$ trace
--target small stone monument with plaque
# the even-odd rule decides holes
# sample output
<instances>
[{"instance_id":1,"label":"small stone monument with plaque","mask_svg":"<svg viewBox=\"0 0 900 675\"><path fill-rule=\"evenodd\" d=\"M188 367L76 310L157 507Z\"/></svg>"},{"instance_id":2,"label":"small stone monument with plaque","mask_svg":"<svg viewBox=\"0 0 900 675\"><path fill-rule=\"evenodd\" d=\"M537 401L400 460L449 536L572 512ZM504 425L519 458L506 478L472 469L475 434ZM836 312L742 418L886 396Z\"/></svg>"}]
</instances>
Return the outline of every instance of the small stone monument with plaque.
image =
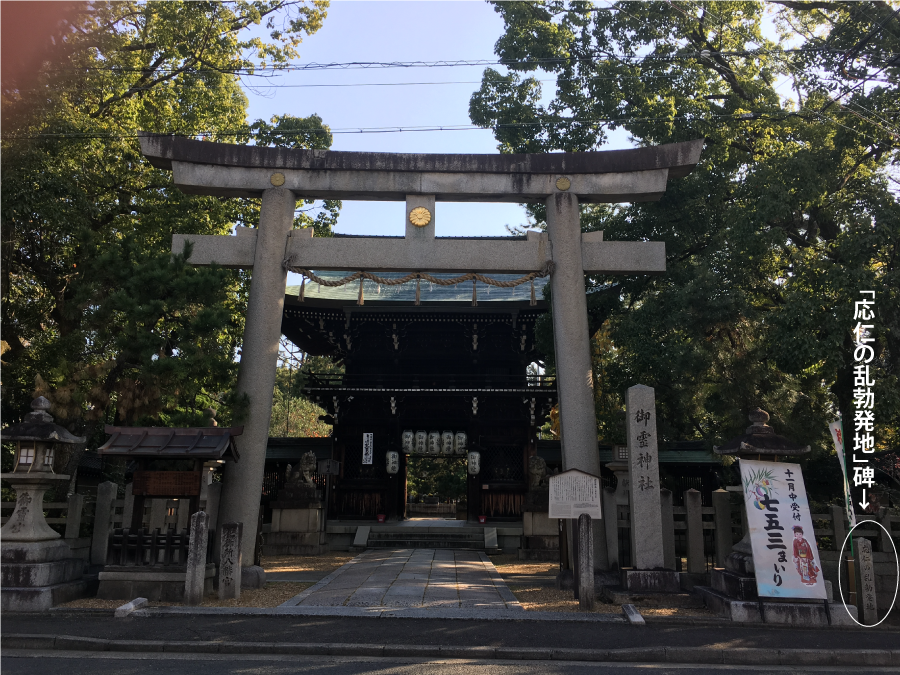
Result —
<instances>
[{"instance_id":1,"label":"small stone monument with plaque","mask_svg":"<svg viewBox=\"0 0 900 675\"><path fill-rule=\"evenodd\" d=\"M576 597L580 602L580 609L589 611L593 609L595 600L594 564L592 519L601 519L602 515L600 482L599 477L576 469L572 469L549 477L548 514L549 519L577 519L577 529L575 563L575 587Z\"/></svg>"}]
</instances>

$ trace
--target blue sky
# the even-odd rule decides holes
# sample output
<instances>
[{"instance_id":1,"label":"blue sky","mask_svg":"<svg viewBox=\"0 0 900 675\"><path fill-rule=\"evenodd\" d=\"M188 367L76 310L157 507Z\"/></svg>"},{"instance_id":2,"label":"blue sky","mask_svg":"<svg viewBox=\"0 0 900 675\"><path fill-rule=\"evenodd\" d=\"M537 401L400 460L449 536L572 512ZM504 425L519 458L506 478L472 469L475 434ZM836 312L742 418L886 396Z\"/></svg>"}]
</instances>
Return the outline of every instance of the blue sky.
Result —
<instances>
[{"instance_id":1,"label":"blue sky","mask_svg":"<svg viewBox=\"0 0 900 675\"><path fill-rule=\"evenodd\" d=\"M316 113L333 129L469 124L468 105L471 94L478 89L484 66L457 66L436 68L334 69L287 73L274 81L279 87L248 89L250 119L268 118L277 113L304 116ZM477 1L440 2L436 1L339 1L332 2L322 29L304 40L300 48L302 64L362 61L424 61L494 59L493 45L503 32L503 21L488 3ZM332 149L350 151L466 153L496 153L496 142L489 130L385 133L335 133ZM525 225L525 210L514 204L439 203L436 218L437 236L506 235L505 225ZM404 231L404 203L395 202L344 202L336 232L352 234L402 235ZM391 83L446 83L453 83L380 86ZM545 91L552 93L552 83L547 83Z\"/></svg>"}]
</instances>

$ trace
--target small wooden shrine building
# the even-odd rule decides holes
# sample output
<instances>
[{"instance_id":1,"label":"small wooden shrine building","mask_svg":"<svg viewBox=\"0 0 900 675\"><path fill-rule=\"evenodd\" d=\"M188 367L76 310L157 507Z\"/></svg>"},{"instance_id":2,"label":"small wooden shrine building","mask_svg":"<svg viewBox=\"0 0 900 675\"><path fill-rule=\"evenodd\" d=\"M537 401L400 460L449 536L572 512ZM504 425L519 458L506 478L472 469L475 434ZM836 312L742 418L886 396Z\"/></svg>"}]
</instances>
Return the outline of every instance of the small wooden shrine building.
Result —
<instances>
[{"instance_id":1,"label":"small wooden shrine building","mask_svg":"<svg viewBox=\"0 0 900 675\"><path fill-rule=\"evenodd\" d=\"M466 450L457 447L454 457L471 450L480 453L480 472L467 478L468 519L484 515L494 520L520 520L527 486L527 460L535 451L538 429L557 400L556 381L529 371L529 366L539 358L535 348L535 322L549 308L541 293L546 279L540 279L509 289L477 283L468 282L450 287L426 282L389 286L364 281L363 304L359 304L359 282L333 288L306 281L301 302L298 286L287 287L281 333L309 354L328 356L344 366L343 375L310 375L305 386L306 393L327 411L326 420L333 425L333 459L340 461L340 474L334 478L328 504L329 519L375 519L380 513L391 519L405 516L408 446L404 449L403 432L465 435ZM389 475L386 464L389 451L400 453L398 474ZM373 447L372 464L364 463L365 435L372 434ZM350 273L322 272L319 278L338 279ZM500 280L518 275L491 275Z\"/></svg>"}]
</instances>

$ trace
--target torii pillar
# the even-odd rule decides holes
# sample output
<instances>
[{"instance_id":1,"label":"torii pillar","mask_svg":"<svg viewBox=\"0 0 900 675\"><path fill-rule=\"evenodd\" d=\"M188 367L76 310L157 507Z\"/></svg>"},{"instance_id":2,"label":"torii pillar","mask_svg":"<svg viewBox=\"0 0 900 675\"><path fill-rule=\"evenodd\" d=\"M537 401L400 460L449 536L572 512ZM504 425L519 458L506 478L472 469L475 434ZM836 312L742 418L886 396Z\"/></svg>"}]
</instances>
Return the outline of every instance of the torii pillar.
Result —
<instances>
[{"instance_id":1,"label":"torii pillar","mask_svg":"<svg viewBox=\"0 0 900 675\"><path fill-rule=\"evenodd\" d=\"M248 397L251 407L238 443L240 462L227 464L218 522L243 522L243 561L252 564L280 336L287 261L305 269L334 270L524 273L539 271L552 261L551 288L564 468L600 474L584 279L586 273L644 274L665 272L665 245L660 242L608 242L600 232L581 233L578 203L653 201L663 196L668 178L686 176L699 160L703 140L630 150L522 155L448 155L340 152L239 146L141 134L141 151L155 167L172 170L175 184L184 192L219 196L263 197L259 229L238 228L237 236L173 235L173 252L180 253L186 240L193 242L191 264L253 269L237 392ZM296 200L318 198L405 201L407 218L405 238L313 238L311 229L291 230ZM435 201L542 202L547 205L547 234L529 232L525 239L479 241L475 239L435 237ZM594 535L604 545L604 531L601 524Z\"/></svg>"}]
</instances>

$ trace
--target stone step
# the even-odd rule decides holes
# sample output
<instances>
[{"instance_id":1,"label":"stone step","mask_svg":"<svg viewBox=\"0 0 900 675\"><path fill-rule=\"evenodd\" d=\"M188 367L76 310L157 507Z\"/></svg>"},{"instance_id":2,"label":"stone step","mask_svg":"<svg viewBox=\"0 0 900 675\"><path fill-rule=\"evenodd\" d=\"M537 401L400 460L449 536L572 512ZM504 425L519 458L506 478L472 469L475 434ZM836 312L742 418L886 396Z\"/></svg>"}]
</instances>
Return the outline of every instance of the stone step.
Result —
<instances>
[{"instance_id":1,"label":"stone step","mask_svg":"<svg viewBox=\"0 0 900 675\"><path fill-rule=\"evenodd\" d=\"M482 527L392 527L389 525L372 525L372 532L388 532L392 534L418 534L427 532L433 534L483 534L485 529ZM519 528L520 532L522 528Z\"/></svg>"},{"instance_id":2,"label":"stone step","mask_svg":"<svg viewBox=\"0 0 900 675\"><path fill-rule=\"evenodd\" d=\"M485 550L484 541L465 541L425 540L393 539L370 540L366 543L368 548L441 548L475 550Z\"/></svg>"},{"instance_id":3,"label":"stone step","mask_svg":"<svg viewBox=\"0 0 900 675\"><path fill-rule=\"evenodd\" d=\"M459 534L425 533L398 533L400 532L388 533L372 531L369 534L369 540L378 539L386 539L431 540L464 541L484 541L484 533L476 534Z\"/></svg>"},{"instance_id":4,"label":"stone step","mask_svg":"<svg viewBox=\"0 0 900 675\"><path fill-rule=\"evenodd\" d=\"M702 598L694 593L676 593L648 591L644 592L634 592L618 587L603 586L602 593L606 600L614 604L631 604L637 607L673 607L700 608L704 606Z\"/></svg>"}]
</instances>

